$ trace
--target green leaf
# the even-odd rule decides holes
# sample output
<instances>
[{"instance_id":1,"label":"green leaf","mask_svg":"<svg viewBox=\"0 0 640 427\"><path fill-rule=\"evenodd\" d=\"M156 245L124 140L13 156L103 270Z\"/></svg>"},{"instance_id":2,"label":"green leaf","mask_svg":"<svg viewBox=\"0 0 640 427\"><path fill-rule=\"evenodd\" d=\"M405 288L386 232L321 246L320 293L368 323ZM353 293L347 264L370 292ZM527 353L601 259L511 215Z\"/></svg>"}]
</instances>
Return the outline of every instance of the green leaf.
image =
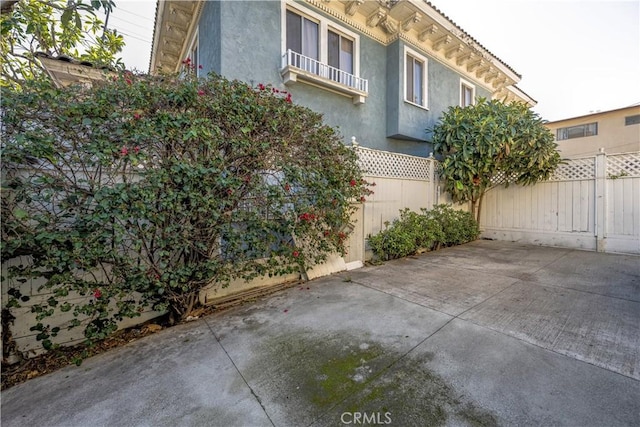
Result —
<instances>
[{"instance_id":1,"label":"green leaf","mask_svg":"<svg viewBox=\"0 0 640 427\"><path fill-rule=\"evenodd\" d=\"M13 210L13 214L18 220L22 220L28 217L28 212L25 210L20 208L16 208Z\"/></svg>"}]
</instances>

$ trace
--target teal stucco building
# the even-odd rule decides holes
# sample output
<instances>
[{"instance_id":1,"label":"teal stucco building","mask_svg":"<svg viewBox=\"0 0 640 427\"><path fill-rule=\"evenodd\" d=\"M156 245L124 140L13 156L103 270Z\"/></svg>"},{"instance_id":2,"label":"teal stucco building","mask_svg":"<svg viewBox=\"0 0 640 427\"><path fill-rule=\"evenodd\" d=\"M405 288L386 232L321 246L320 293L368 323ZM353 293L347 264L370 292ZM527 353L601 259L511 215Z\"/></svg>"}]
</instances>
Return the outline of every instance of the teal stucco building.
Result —
<instances>
[{"instance_id":1,"label":"teal stucco building","mask_svg":"<svg viewBox=\"0 0 640 427\"><path fill-rule=\"evenodd\" d=\"M229 1L158 1L157 8L150 68L151 73L179 71L185 58L190 58L200 75L215 72L231 79L238 79L253 85L268 84L291 93L293 101L323 113L326 123L338 128L347 143L354 136L361 145L371 148L427 157L431 151L429 130L449 106L470 104L478 97L518 100L534 105L535 101L515 85L522 78L504 62L495 56L430 3L422 0L389 1L385 0Z\"/></svg>"}]
</instances>

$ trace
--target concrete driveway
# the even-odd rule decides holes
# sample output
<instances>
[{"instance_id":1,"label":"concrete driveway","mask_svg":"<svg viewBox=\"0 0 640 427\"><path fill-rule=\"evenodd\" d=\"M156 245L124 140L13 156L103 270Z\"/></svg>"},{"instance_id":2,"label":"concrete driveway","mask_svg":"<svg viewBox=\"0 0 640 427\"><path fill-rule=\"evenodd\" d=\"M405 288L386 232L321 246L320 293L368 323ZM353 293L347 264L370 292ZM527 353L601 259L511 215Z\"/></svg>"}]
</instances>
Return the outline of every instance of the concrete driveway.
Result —
<instances>
[{"instance_id":1,"label":"concrete driveway","mask_svg":"<svg viewBox=\"0 0 640 427\"><path fill-rule=\"evenodd\" d=\"M396 426L483 425L518 425L614 426L640 424L640 257L603 254L490 241L477 242L320 279L278 293L257 302L167 330L85 361L81 367L70 367L2 392L2 426L132 426L136 425L289 426L392 425Z\"/></svg>"}]
</instances>

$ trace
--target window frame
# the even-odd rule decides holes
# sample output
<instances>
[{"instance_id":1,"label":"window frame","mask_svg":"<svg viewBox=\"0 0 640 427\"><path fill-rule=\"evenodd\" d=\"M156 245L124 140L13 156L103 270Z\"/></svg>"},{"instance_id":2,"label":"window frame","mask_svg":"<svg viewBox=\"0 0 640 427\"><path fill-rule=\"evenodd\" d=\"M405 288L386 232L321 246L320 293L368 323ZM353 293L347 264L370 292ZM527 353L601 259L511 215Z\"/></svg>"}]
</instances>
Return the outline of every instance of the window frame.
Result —
<instances>
[{"instance_id":1,"label":"window frame","mask_svg":"<svg viewBox=\"0 0 640 427\"><path fill-rule=\"evenodd\" d=\"M403 98L406 103L428 110L429 108L428 89L428 61L427 57L408 47L409 46L404 46L403 53ZM423 65L422 74L422 104L416 103L415 101L407 99L407 95L408 57L409 55L415 60L421 61Z\"/></svg>"},{"instance_id":2,"label":"window frame","mask_svg":"<svg viewBox=\"0 0 640 427\"><path fill-rule=\"evenodd\" d=\"M193 68L194 75L199 78L200 74L200 64L199 33L199 26L195 31L188 45L189 46L186 52L186 57L181 60L188 58L192 59L190 64ZM193 55L194 49L196 52L196 60L193 59ZM183 71L185 68L183 66ZM187 70L190 72L192 70Z\"/></svg>"},{"instance_id":3,"label":"window frame","mask_svg":"<svg viewBox=\"0 0 640 427\"><path fill-rule=\"evenodd\" d=\"M561 128L556 129L556 141L563 141L571 139L575 139L589 137L598 135L598 122L591 122L577 125L570 126L566 126ZM579 136L570 136L570 131L579 128L584 128L583 135ZM593 125L595 130L592 134L587 134L589 127Z\"/></svg>"},{"instance_id":4,"label":"window frame","mask_svg":"<svg viewBox=\"0 0 640 427\"><path fill-rule=\"evenodd\" d=\"M640 114L635 114L637 115L625 116L625 126L631 126L640 124Z\"/></svg>"},{"instance_id":5,"label":"window frame","mask_svg":"<svg viewBox=\"0 0 640 427\"><path fill-rule=\"evenodd\" d=\"M461 78L460 81L460 102L459 106L463 108L467 106L467 105L464 105L464 91L465 87L471 89L471 103L469 104L468 105L475 105L476 101L476 86L468 81Z\"/></svg>"},{"instance_id":6,"label":"window frame","mask_svg":"<svg viewBox=\"0 0 640 427\"><path fill-rule=\"evenodd\" d=\"M301 52L296 52L300 54L319 61L320 59L320 48L321 26L319 21L302 14L297 13L293 10L286 9L285 14L286 15L290 13L297 16L300 20L300 38ZM316 24L317 28L316 40L317 42L315 49L317 52L317 57L315 58L311 56L308 52L303 52L307 44L305 38L305 22L307 21ZM286 52L289 32L288 19L284 18L286 19L285 30L284 39L285 37L285 50Z\"/></svg>"}]
</instances>

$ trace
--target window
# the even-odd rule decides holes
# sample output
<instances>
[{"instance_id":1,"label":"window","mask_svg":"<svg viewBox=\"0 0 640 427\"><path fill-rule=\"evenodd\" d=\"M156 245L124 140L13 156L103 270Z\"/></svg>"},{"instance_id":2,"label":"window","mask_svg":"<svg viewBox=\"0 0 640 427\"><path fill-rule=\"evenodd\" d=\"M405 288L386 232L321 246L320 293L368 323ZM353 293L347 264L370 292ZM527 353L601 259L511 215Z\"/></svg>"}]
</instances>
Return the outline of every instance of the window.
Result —
<instances>
[{"instance_id":1,"label":"window","mask_svg":"<svg viewBox=\"0 0 640 427\"><path fill-rule=\"evenodd\" d=\"M409 49L405 48L405 101L426 108L427 104L426 95L426 75L427 63L426 58Z\"/></svg>"},{"instance_id":2,"label":"window","mask_svg":"<svg viewBox=\"0 0 640 427\"><path fill-rule=\"evenodd\" d=\"M596 123L592 123L562 128L557 129L557 140L563 140L584 137L597 135L597 121Z\"/></svg>"},{"instance_id":3,"label":"window","mask_svg":"<svg viewBox=\"0 0 640 427\"><path fill-rule=\"evenodd\" d=\"M625 117L625 126L640 124L640 114L638 115L629 116Z\"/></svg>"},{"instance_id":4,"label":"window","mask_svg":"<svg viewBox=\"0 0 640 427\"><path fill-rule=\"evenodd\" d=\"M328 64L331 66L350 74L353 74L353 41L331 30L328 30Z\"/></svg>"},{"instance_id":5,"label":"window","mask_svg":"<svg viewBox=\"0 0 640 427\"><path fill-rule=\"evenodd\" d=\"M282 18L283 33L282 38L283 59L281 72L285 85L299 80L309 82L324 87L353 98L356 104L363 103L368 91L368 81L359 77L359 36L355 33L334 23L325 17L313 11L307 9L292 1L285 1L286 5L283 9Z\"/></svg>"},{"instance_id":6,"label":"window","mask_svg":"<svg viewBox=\"0 0 640 427\"><path fill-rule=\"evenodd\" d=\"M470 83L466 81L461 79L460 84L460 106L465 107L474 104L475 100L475 86Z\"/></svg>"},{"instance_id":7,"label":"window","mask_svg":"<svg viewBox=\"0 0 640 427\"><path fill-rule=\"evenodd\" d=\"M308 71L317 72L317 62L319 59L319 27L318 23L297 14L287 9L286 18L286 48L291 50L315 61L310 61L300 56L296 56L293 65Z\"/></svg>"}]
</instances>

